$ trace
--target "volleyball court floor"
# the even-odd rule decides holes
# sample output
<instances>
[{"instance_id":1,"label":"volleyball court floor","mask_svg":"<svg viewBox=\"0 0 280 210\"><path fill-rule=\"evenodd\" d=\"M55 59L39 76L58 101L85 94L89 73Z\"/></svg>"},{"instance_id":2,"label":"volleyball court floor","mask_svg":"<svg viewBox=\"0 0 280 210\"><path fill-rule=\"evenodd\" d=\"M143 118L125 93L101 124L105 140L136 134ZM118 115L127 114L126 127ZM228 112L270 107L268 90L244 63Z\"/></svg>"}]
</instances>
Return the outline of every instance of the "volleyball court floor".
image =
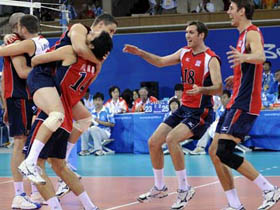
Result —
<instances>
[{"instance_id":1,"label":"volleyball court floor","mask_svg":"<svg viewBox=\"0 0 280 210\"><path fill-rule=\"evenodd\" d=\"M153 181L151 165L149 155L121 154L97 157L93 156L78 157L78 172L83 176L82 181L89 195L97 206L102 210L113 210L117 209L124 210L169 210L176 198L176 193L177 182L171 160L169 155L165 156L165 180L169 190L169 196L165 198L147 203L139 203L135 200L139 195L148 191L153 186ZM193 156L185 155L188 178L188 182L195 188L196 192L194 197L185 208L191 210L219 210L227 205L226 198L216 176L212 163L208 155ZM275 185L280 186L280 152L249 152L244 155L253 165ZM2 154L0 156L0 210L9 210L14 193L10 170L10 153ZM247 210L256 210L258 206L262 203L262 196L260 190L252 183L238 174L234 172L234 178L237 190L241 201ZM61 203L64 210L79 210L83 209L75 195L70 193L61 199ZM56 185L57 179L51 169L47 167L48 174L52 177L52 182ZM25 181L25 188L28 193L30 192L30 184ZM271 209L274 210L280 210L280 202ZM46 205L40 209L45 210L49 209Z\"/></svg>"}]
</instances>

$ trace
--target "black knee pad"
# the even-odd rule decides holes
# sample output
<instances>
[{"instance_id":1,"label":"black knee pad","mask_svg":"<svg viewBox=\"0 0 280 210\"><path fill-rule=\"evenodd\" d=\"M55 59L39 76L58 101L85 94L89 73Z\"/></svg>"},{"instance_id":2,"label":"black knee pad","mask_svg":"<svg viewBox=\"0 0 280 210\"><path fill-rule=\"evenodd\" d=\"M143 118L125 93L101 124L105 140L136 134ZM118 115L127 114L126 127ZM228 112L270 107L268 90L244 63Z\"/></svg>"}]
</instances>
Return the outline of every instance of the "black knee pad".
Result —
<instances>
[{"instance_id":1,"label":"black knee pad","mask_svg":"<svg viewBox=\"0 0 280 210\"><path fill-rule=\"evenodd\" d=\"M220 158L221 162L233 169L237 170L240 167L244 160L244 158L234 153L234 149L236 145L235 141L223 139L219 139L218 144L216 155Z\"/></svg>"}]
</instances>

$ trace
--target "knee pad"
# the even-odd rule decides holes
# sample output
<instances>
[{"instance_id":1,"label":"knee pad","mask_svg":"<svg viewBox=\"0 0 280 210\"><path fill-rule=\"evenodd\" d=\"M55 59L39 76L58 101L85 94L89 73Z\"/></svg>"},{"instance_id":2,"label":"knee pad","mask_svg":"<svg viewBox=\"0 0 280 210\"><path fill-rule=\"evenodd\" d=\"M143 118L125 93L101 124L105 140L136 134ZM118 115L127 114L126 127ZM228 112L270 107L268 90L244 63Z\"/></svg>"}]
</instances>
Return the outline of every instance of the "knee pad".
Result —
<instances>
[{"instance_id":1,"label":"knee pad","mask_svg":"<svg viewBox=\"0 0 280 210\"><path fill-rule=\"evenodd\" d=\"M85 132L88 129L92 122L92 117L88 117L88 118L81 119L76 121L74 121L73 126L78 130L81 132Z\"/></svg>"},{"instance_id":2,"label":"knee pad","mask_svg":"<svg viewBox=\"0 0 280 210\"><path fill-rule=\"evenodd\" d=\"M244 160L244 158L234 153L234 149L236 145L236 143L235 142L231 140L219 139L218 144L216 155L220 158L221 162L233 169L237 170L240 167Z\"/></svg>"},{"instance_id":3,"label":"knee pad","mask_svg":"<svg viewBox=\"0 0 280 210\"><path fill-rule=\"evenodd\" d=\"M54 132L60 127L64 120L64 114L60 112L50 112L48 117L44 122L43 124L53 132Z\"/></svg>"}]
</instances>

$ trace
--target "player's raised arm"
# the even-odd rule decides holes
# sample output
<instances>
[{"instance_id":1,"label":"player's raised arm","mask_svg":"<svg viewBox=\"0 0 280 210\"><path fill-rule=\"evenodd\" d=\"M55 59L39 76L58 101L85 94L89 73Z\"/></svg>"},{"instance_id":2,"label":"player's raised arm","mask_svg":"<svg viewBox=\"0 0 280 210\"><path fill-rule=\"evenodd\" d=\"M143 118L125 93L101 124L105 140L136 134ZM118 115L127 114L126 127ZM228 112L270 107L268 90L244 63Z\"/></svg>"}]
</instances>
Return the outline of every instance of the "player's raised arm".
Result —
<instances>
[{"instance_id":1,"label":"player's raised arm","mask_svg":"<svg viewBox=\"0 0 280 210\"><path fill-rule=\"evenodd\" d=\"M174 65L180 63L180 57L181 49L180 49L174 53L167 56L160 56L150 53L139 48L133 45L126 44L123 49L123 52L128 53L139 56L149 63L153 65L158 67L162 67Z\"/></svg>"},{"instance_id":2,"label":"player's raised arm","mask_svg":"<svg viewBox=\"0 0 280 210\"><path fill-rule=\"evenodd\" d=\"M90 49L89 48L86 43L87 36L88 32L86 28L81 24L76 24L72 26L69 32L69 36L71 40L74 51L81 57L94 63L100 63L101 61L97 59Z\"/></svg>"}]
</instances>

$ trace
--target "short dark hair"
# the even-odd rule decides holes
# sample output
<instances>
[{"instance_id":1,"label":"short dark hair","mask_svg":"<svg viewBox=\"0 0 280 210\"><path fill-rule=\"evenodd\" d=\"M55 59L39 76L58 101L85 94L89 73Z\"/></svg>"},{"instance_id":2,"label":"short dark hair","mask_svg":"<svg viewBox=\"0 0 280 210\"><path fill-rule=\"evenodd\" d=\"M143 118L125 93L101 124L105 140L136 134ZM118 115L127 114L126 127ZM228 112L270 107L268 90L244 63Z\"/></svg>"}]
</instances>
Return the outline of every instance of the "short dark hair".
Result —
<instances>
[{"instance_id":1,"label":"short dark hair","mask_svg":"<svg viewBox=\"0 0 280 210\"><path fill-rule=\"evenodd\" d=\"M233 2L237 5L238 9L239 10L243 8L245 9L245 14L247 19L252 20L253 14L254 14L254 10L255 6L253 0L231 0L231 2Z\"/></svg>"},{"instance_id":2,"label":"short dark hair","mask_svg":"<svg viewBox=\"0 0 280 210\"><path fill-rule=\"evenodd\" d=\"M179 83L174 86L174 91L178 91L179 90L183 91L184 89L183 84Z\"/></svg>"},{"instance_id":3,"label":"short dark hair","mask_svg":"<svg viewBox=\"0 0 280 210\"><path fill-rule=\"evenodd\" d=\"M226 94L230 99L231 96L231 92L229 90L225 89L224 88L223 93L222 95Z\"/></svg>"},{"instance_id":4,"label":"short dark hair","mask_svg":"<svg viewBox=\"0 0 280 210\"><path fill-rule=\"evenodd\" d=\"M104 94L103 94L99 92L98 92L93 96L93 100L98 99L96 98L101 98L104 102Z\"/></svg>"},{"instance_id":5,"label":"short dark hair","mask_svg":"<svg viewBox=\"0 0 280 210\"><path fill-rule=\"evenodd\" d=\"M112 38L110 36L108 32L103 31L100 35L93 40L92 39L91 44L95 47L92 50L93 54L95 55L97 59L102 60L104 56L110 52L112 50L113 46Z\"/></svg>"},{"instance_id":6,"label":"short dark hair","mask_svg":"<svg viewBox=\"0 0 280 210\"><path fill-rule=\"evenodd\" d=\"M120 88L117 86L111 86L109 89L109 95L112 99L112 93L116 88L119 92L120 94Z\"/></svg>"},{"instance_id":7,"label":"short dark hair","mask_svg":"<svg viewBox=\"0 0 280 210\"><path fill-rule=\"evenodd\" d=\"M118 25L118 23L114 17L112 15L108 14L104 13L106 14L103 14L97 17L96 18L93 23L93 26L97 25L99 22L103 21L105 25L115 24Z\"/></svg>"},{"instance_id":8,"label":"short dark hair","mask_svg":"<svg viewBox=\"0 0 280 210\"><path fill-rule=\"evenodd\" d=\"M197 28L198 34L204 33L204 40L205 40L208 34L208 30L207 26L203 23L199 21L190 21L189 23L188 21L187 27L193 25L195 25Z\"/></svg>"},{"instance_id":9,"label":"short dark hair","mask_svg":"<svg viewBox=\"0 0 280 210\"><path fill-rule=\"evenodd\" d=\"M33 34L38 33L40 28L39 25L39 21L37 17L33 15L25 15L20 18L20 25L25 27L29 33Z\"/></svg>"},{"instance_id":10,"label":"short dark hair","mask_svg":"<svg viewBox=\"0 0 280 210\"><path fill-rule=\"evenodd\" d=\"M170 103L176 102L178 105L179 108L180 106L181 105L179 100L177 98L173 97L169 102L168 104L169 106L169 110L171 110L170 105L172 104Z\"/></svg>"},{"instance_id":11,"label":"short dark hair","mask_svg":"<svg viewBox=\"0 0 280 210\"><path fill-rule=\"evenodd\" d=\"M265 61L263 64L267 63L269 66L270 68L272 65L273 64L269 61Z\"/></svg>"}]
</instances>

